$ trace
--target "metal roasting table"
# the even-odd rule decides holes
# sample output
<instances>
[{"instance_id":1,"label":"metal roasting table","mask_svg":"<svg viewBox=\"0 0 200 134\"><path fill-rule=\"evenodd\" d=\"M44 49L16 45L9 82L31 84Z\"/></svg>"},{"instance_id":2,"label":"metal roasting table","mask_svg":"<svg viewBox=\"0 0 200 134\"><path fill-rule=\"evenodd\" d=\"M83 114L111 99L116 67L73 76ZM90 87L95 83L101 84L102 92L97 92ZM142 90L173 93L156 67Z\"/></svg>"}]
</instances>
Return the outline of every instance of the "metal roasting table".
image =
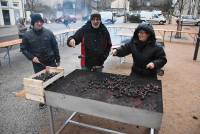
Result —
<instances>
[{"instance_id":1,"label":"metal roasting table","mask_svg":"<svg viewBox=\"0 0 200 134\"><path fill-rule=\"evenodd\" d=\"M161 124L163 112L162 95L162 90L159 92L146 97L143 101L139 98L134 98L125 96L118 98L119 97L114 97L112 92L108 90L103 89L101 86L96 89L88 86L91 81L97 81L102 84L106 81L113 82L106 78L113 77L115 78L122 77L121 79L134 79L132 83L133 87L150 83L154 83L161 87L162 87L161 82L162 81L143 78L138 78L126 76L105 73L89 72L80 70L76 70L68 75L58 80L54 83L47 87L44 92L45 96L45 102L48 107L50 120L51 134L59 134L66 125L70 123L80 126L94 129L109 133L119 134L123 134L123 133L99 127L78 122L71 120L76 114L78 112L99 117L110 119L112 120L130 124L133 124L145 127L150 128L150 133L153 134L156 130L154 129L159 129ZM57 132L55 132L54 128L52 111L52 107L61 108L67 110L76 111L65 122ZM107 87L102 86L106 89Z\"/></svg>"}]
</instances>

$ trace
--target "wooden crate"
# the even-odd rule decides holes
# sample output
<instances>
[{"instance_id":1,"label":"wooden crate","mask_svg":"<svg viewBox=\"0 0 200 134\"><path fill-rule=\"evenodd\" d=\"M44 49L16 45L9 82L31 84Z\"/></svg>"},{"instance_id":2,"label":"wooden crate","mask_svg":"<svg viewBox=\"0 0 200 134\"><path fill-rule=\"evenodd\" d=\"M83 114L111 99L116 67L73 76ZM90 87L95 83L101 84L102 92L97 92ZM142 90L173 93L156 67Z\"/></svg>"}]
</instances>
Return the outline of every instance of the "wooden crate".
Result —
<instances>
[{"instance_id":1,"label":"wooden crate","mask_svg":"<svg viewBox=\"0 0 200 134\"><path fill-rule=\"evenodd\" d=\"M33 79L35 77L41 75L41 74L46 72L46 70L43 70L27 78L24 78L23 82L25 91L26 93L26 98L31 100L38 101L44 103L45 103L44 96L44 89L49 85L55 81L59 79L59 78L64 76L64 69L59 67L55 68L57 67L49 67L49 71L50 73L54 72L58 72L58 74L44 82L45 81Z\"/></svg>"}]
</instances>

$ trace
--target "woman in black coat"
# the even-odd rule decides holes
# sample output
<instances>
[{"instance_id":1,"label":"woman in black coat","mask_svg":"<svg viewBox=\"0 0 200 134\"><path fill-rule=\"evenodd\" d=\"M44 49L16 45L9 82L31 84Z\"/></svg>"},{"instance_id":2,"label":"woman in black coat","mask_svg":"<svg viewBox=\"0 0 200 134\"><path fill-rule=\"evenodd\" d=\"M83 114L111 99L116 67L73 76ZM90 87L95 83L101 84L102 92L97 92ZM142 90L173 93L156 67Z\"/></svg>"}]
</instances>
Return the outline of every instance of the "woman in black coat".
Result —
<instances>
[{"instance_id":1,"label":"woman in black coat","mask_svg":"<svg viewBox=\"0 0 200 134\"><path fill-rule=\"evenodd\" d=\"M152 26L146 23L141 23L136 29L132 38L130 42L116 49L113 49L113 56L123 57L127 55L132 54L133 60L134 65L132 67L131 76L141 76L157 78L157 70L161 69L166 63L167 62L166 55L162 47L158 45L157 45L154 31Z\"/></svg>"}]
</instances>

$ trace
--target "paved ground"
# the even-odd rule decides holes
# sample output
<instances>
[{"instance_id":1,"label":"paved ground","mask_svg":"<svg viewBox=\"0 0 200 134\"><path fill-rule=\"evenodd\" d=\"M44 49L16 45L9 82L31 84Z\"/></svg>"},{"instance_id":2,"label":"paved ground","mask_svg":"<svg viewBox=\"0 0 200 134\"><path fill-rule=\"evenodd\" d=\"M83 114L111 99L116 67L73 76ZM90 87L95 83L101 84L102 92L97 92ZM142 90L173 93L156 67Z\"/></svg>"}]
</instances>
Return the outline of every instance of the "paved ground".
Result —
<instances>
[{"instance_id":1,"label":"paved ground","mask_svg":"<svg viewBox=\"0 0 200 134\"><path fill-rule=\"evenodd\" d=\"M198 61L193 63L192 58L194 49L194 45L186 43L166 43L165 49L167 54L168 62L165 68L165 76L161 78L163 83L163 89L164 113L161 130L160 131L161 134L199 134L200 130L200 102L199 104L200 96L200 88L199 83L200 79L199 62L200 56L198 56ZM22 89L22 81L24 77L30 76L33 72L31 63L20 53L18 49L11 51L11 67L3 60L0 69L0 134L28 134L49 133L49 122L47 109L39 110L37 102L27 100L15 97L13 93ZM65 68L65 74L67 74L76 68L79 68L79 59L77 58L80 52L80 46L74 49L71 49L65 46L63 47L60 46L61 60L61 66ZM120 64L119 58L108 57L110 58L106 62L104 71L108 72L124 74L129 74L132 62L129 57L124 64ZM57 128L62 123L65 117L69 116L70 111L63 111L59 109L53 109ZM118 42L120 39L115 36L112 36L114 42ZM194 31L198 29L195 27L187 27ZM174 28L173 24L172 26L163 26L166 28ZM4 54L0 53L0 58ZM86 134L95 134L93 132ZM79 131L75 130L78 133L82 133ZM112 125L108 123L106 126ZM95 122L95 119L91 120ZM120 124L122 127L124 124Z\"/></svg>"}]
</instances>

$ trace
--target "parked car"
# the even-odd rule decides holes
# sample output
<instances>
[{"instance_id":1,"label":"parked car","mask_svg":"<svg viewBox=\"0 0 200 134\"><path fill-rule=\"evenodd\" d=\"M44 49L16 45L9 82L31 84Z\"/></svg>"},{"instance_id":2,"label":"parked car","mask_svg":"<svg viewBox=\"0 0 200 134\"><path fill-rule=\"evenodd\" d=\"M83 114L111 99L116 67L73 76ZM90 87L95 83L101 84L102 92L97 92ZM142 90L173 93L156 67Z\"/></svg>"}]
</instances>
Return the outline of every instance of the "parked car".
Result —
<instances>
[{"instance_id":1,"label":"parked car","mask_svg":"<svg viewBox=\"0 0 200 134\"><path fill-rule=\"evenodd\" d=\"M76 23L77 19L74 15L70 15L66 17L68 19L69 23L74 22L72 23Z\"/></svg>"},{"instance_id":2,"label":"parked car","mask_svg":"<svg viewBox=\"0 0 200 134\"><path fill-rule=\"evenodd\" d=\"M83 16L82 19L82 20L88 22L86 21L90 20L90 15L85 15L87 16Z\"/></svg>"},{"instance_id":3,"label":"parked car","mask_svg":"<svg viewBox=\"0 0 200 134\"><path fill-rule=\"evenodd\" d=\"M64 17L62 16L56 19L55 20L56 23L63 23L64 21Z\"/></svg>"},{"instance_id":4,"label":"parked car","mask_svg":"<svg viewBox=\"0 0 200 134\"><path fill-rule=\"evenodd\" d=\"M138 11L129 11L127 15L127 18L129 22L134 23L141 23L140 14L140 12Z\"/></svg>"},{"instance_id":5,"label":"parked car","mask_svg":"<svg viewBox=\"0 0 200 134\"><path fill-rule=\"evenodd\" d=\"M176 22L178 25L179 21L180 20L181 20L182 25L198 25L196 26L200 25L200 19L198 19L195 17L191 15L183 15L185 16L181 16L181 17L179 20L178 18Z\"/></svg>"},{"instance_id":6,"label":"parked car","mask_svg":"<svg viewBox=\"0 0 200 134\"><path fill-rule=\"evenodd\" d=\"M72 23L76 23L77 20L75 16L71 15L64 15L66 16L62 16L56 19L55 22L58 23L66 23L67 21L68 24L74 22Z\"/></svg>"},{"instance_id":7,"label":"parked car","mask_svg":"<svg viewBox=\"0 0 200 134\"><path fill-rule=\"evenodd\" d=\"M153 24L161 24L162 25L166 23L166 19L161 13L157 13L154 11L150 12L152 11L141 11L140 14L140 18L142 22L149 22Z\"/></svg>"}]
</instances>

